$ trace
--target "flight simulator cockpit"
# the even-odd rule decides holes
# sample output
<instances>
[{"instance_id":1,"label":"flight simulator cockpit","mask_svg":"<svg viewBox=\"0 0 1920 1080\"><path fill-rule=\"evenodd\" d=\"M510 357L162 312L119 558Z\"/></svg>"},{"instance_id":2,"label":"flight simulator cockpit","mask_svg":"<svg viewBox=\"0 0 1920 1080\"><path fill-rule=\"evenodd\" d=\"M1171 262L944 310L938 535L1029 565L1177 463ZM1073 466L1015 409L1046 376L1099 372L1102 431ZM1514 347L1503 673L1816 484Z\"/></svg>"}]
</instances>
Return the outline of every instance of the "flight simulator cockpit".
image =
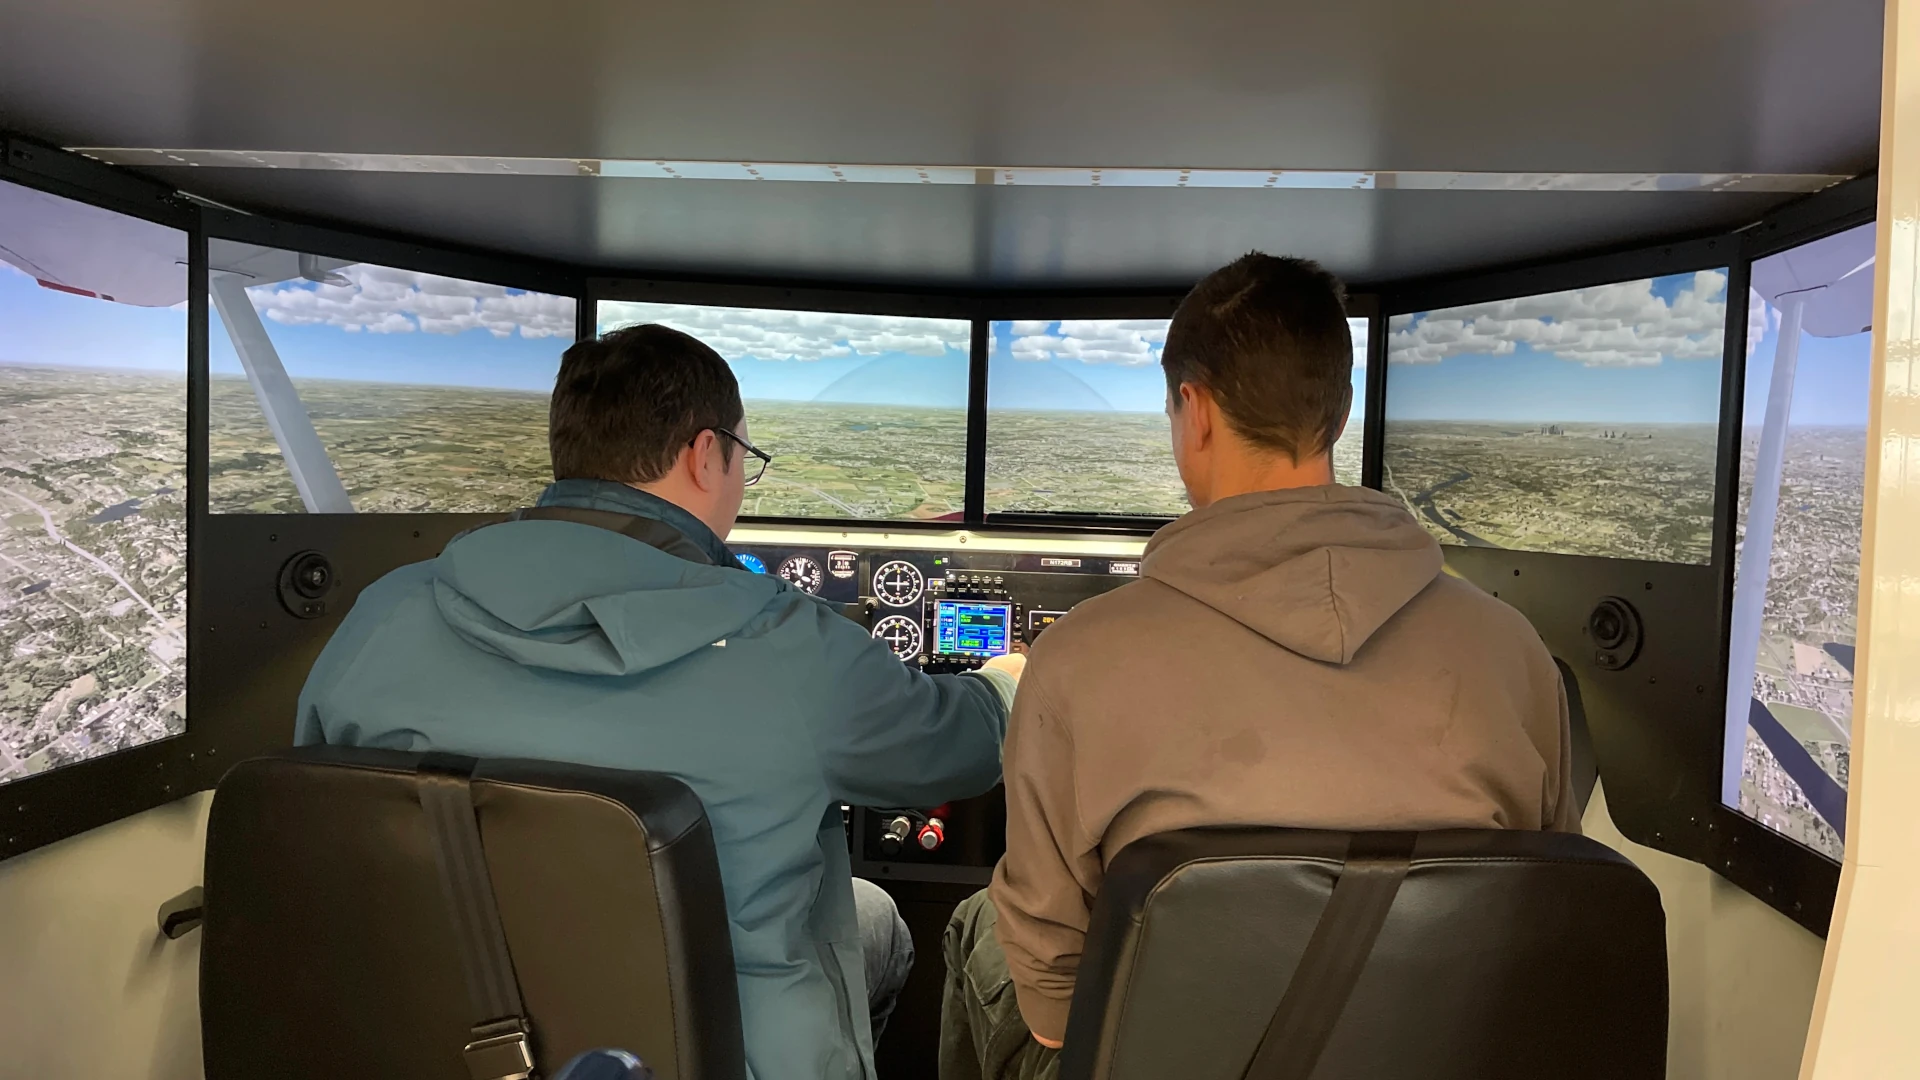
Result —
<instances>
[{"instance_id":1,"label":"flight simulator cockpit","mask_svg":"<svg viewBox=\"0 0 1920 1080\"><path fill-rule=\"evenodd\" d=\"M768 453L725 540L738 570L815 598L913 672L981 678L1092 600L1141 581L1153 535L1190 510L1170 437L1165 352L1173 313L1193 281L1253 247L1320 260L1346 280L1352 405L1330 452L1334 482L1383 494L1440 544L1446 571L1517 610L1551 654L1566 692L1572 780L1583 830L1644 872L1664 913L1659 1049L1669 1077L1788 1077L1815 1053L1860 830L1873 598L1876 508L1912 457L1881 423L1902 300L1889 292L1892 178L1771 97L1766 132L1690 171L1601 123L1593 153L1568 151L1505 85L1475 99L1519 110L1458 162L1428 145L1446 110L1411 104L1428 91L1380 73L1427 136L1395 132L1420 167L1287 166L1243 124L1231 154L1193 142L1111 164L960 164L951 152L835 163L758 122L767 160L678 131L687 154L570 150L528 135L418 153L395 137L299 147L241 123L219 139L78 119L20 69L1 83L0 147L0 918L0 977L25 1024L0 1023L45 1075L132 1075L194 1031L205 1037L151 1076L234 1076L229 1017L244 1003L192 935L233 872L238 831L208 807L223 778L268 790L293 740L296 703L316 658L368 585L534 503L553 478L548 411L562 355L573 343L649 323L711 346L737 379L750 444ZM892 898L920 957L872 1057L882 1080L934 1075L944 1009L943 930L1007 854L1008 793L1000 788L938 804L822 807L848 869ZM593 837L687 826L669 792L582 785L629 809L611 820L556 794L579 777L506 769L471 786L522 825ZM494 883L509 938L570 919L609 956L665 956L656 1005L699 990L674 950L726 931L649 897L647 941L596 937L615 922ZM1091 932L1085 971L1153 970L1145 891ZM1062 1076L1128 1076L1125 999L1076 1000L1072 1031L1103 1039ZM985 157L1078 156L1095 103L1082 103ZM139 1022L91 1017L119 1034L95 1047L46 1016L109 985ZM658 842L632 892L709 872ZM1879 55L1878 8L1832 22L1863 63ZM586 873L574 850L517 853L553 874ZM329 826L297 799L274 810L309 837ZM675 1037L700 1043L728 1022L699 1011ZM1581 167L1536 171L1512 140ZM557 993L528 959L528 1009ZM1316 913L1337 895L1331 875L1303 886ZM1703 120L1645 143L1683 147L1710 126ZM1788 129L1814 150L1785 157L1767 148ZM1864 81L1842 97L1853 115L1877 101ZM373 768L362 796L424 799L382 788ZM396 910L419 900L393 877Z\"/></svg>"}]
</instances>

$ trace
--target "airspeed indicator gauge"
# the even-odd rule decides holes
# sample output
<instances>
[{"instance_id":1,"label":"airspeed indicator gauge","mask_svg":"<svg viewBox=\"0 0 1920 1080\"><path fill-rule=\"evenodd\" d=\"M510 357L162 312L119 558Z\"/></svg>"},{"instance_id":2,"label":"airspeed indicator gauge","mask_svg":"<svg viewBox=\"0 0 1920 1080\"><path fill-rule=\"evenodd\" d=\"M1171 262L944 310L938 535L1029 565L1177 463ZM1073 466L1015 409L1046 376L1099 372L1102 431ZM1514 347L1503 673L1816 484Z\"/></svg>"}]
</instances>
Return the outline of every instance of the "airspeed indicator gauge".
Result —
<instances>
[{"instance_id":1,"label":"airspeed indicator gauge","mask_svg":"<svg viewBox=\"0 0 1920 1080\"><path fill-rule=\"evenodd\" d=\"M817 593L824 580L823 570L818 562L806 555L793 555L781 562L776 569L777 576L805 592L812 594Z\"/></svg>"},{"instance_id":2,"label":"airspeed indicator gauge","mask_svg":"<svg viewBox=\"0 0 1920 1080\"><path fill-rule=\"evenodd\" d=\"M875 623L872 632L873 637L887 645L896 657L904 661L909 661L920 655L922 649L923 635L919 622L908 616L895 614L883 617Z\"/></svg>"},{"instance_id":3,"label":"airspeed indicator gauge","mask_svg":"<svg viewBox=\"0 0 1920 1080\"><path fill-rule=\"evenodd\" d=\"M924 588L924 577L918 567L904 560L895 560L884 564L875 571L873 582L874 594L882 603L896 607L905 607L919 601Z\"/></svg>"}]
</instances>

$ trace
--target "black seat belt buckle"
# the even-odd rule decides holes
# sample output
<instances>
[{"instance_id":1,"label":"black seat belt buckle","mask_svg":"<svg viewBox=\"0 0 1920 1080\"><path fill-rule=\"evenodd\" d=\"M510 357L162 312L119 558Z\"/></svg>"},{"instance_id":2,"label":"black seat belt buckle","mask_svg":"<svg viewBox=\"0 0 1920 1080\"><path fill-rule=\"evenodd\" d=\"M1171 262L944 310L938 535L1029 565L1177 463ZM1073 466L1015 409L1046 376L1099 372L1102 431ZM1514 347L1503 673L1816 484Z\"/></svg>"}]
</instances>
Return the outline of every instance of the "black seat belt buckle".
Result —
<instances>
[{"instance_id":1,"label":"black seat belt buckle","mask_svg":"<svg viewBox=\"0 0 1920 1080\"><path fill-rule=\"evenodd\" d=\"M464 1047L464 1057L472 1080L528 1080L534 1072L534 1060L531 1050L530 1033L519 1018L508 1018L476 1026L472 1032L474 1039Z\"/></svg>"}]
</instances>

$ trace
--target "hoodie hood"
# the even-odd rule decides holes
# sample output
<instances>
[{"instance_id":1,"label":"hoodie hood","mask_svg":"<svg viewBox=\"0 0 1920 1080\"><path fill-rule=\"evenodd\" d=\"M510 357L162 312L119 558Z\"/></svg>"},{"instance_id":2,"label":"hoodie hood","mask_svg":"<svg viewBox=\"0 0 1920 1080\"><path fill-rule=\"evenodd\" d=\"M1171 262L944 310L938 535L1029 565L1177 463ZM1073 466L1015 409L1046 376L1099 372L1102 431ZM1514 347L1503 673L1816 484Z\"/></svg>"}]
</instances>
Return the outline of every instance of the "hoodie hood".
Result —
<instances>
[{"instance_id":1,"label":"hoodie hood","mask_svg":"<svg viewBox=\"0 0 1920 1080\"><path fill-rule=\"evenodd\" d=\"M1185 516L1160 530L1147 546L1141 573L1210 607L1292 652L1323 662L1348 664L1374 632L1432 582L1444 563L1437 543L1395 498L1368 489L1333 485L1254 493L1232 497Z\"/></svg>"},{"instance_id":2,"label":"hoodie hood","mask_svg":"<svg viewBox=\"0 0 1920 1080\"><path fill-rule=\"evenodd\" d=\"M477 647L529 667L589 675L631 675L657 668L740 633L782 591L782 583L738 568L729 554L722 566L687 561L611 530L567 521L527 520L488 525L454 539L434 564L433 595L440 614L457 635ZM680 527L640 492L633 498L601 492L594 498L543 498L540 505L580 505L659 519Z\"/></svg>"}]
</instances>

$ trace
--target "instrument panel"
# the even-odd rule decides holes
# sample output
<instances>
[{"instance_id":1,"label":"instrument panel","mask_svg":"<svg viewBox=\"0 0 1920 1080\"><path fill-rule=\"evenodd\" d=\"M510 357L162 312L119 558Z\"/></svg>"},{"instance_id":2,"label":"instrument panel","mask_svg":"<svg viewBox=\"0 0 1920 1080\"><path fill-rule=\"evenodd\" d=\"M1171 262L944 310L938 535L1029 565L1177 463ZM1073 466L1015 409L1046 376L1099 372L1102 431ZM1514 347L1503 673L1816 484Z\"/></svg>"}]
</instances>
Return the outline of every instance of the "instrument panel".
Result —
<instances>
[{"instance_id":1,"label":"instrument panel","mask_svg":"<svg viewBox=\"0 0 1920 1080\"><path fill-rule=\"evenodd\" d=\"M861 624L903 663L932 674L962 673L1027 645L1080 602L1139 578L1139 557L952 549L911 549L883 546L838 548L794 546L739 540L731 546L744 568L780 577L801 590L838 605L843 615ZM1004 847L1005 807L999 788L985 795L931 808L847 808L853 871L868 878L985 884Z\"/></svg>"}]
</instances>

